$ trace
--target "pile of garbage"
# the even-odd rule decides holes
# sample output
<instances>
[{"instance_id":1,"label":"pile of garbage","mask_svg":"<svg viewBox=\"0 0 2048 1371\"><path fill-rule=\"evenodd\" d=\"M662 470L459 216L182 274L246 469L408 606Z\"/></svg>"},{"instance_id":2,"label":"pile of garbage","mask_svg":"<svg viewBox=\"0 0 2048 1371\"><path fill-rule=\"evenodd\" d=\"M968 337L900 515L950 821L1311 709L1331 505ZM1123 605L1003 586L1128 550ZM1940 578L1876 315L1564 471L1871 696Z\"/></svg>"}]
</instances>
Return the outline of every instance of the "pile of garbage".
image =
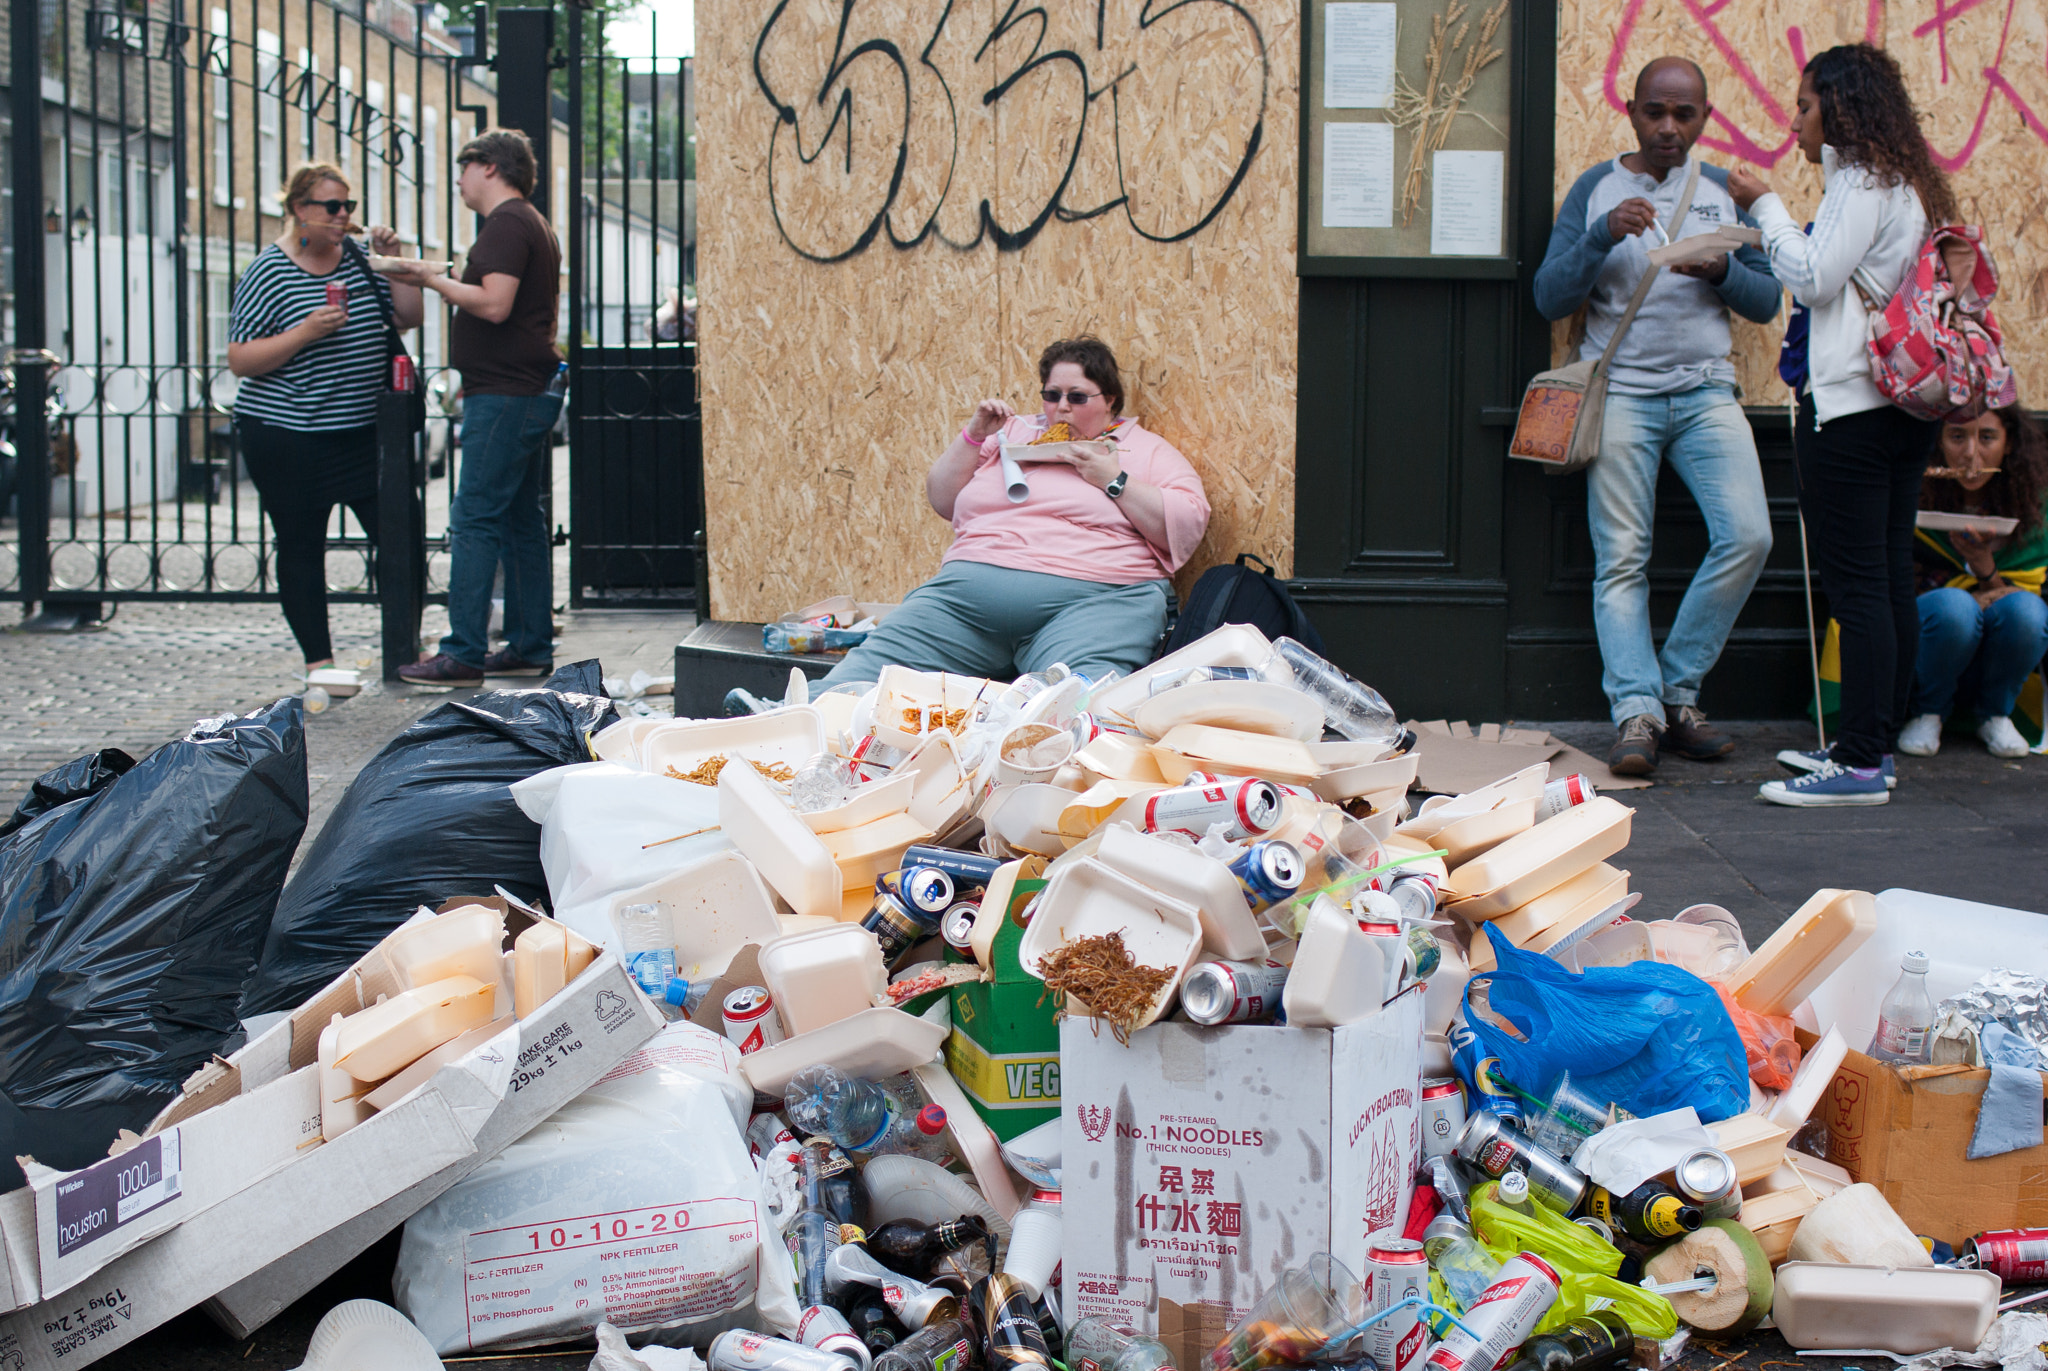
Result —
<instances>
[{"instance_id":1,"label":"pile of garbage","mask_svg":"<svg viewBox=\"0 0 2048 1371\"><path fill-rule=\"evenodd\" d=\"M2044 988L2048 939L2005 912L1906 892L1820 891L1759 947L1716 905L1647 919L1624 866L1633 811L1547 763L1416 805L1417 737L1378 693L1295 641L1232 624L1128 677L1095 682L1061 668L1007 682L887 667L878 682L813 693L797 671L783 700L736 719L614 718L589 690L595 669L424 720L367 769L331 824L285 898L244 1005L247 1042L207 1065L109 1160L71 1172L27 1164L28 1188L3 1196L0 1364L82 1366L197 1303L242 1337L401 1225L391 1309L343 1305L315 1345L383 1338L385 1363L595 1339L595 1370L888 1371L1346 1368L1350 1371L1540 1371L1672 1363L1691 1337L1775 1327L1792 1346L2033 1369L2048 1322L2000 1301L2005 1283L2048 1282L2048 1214L2026 1182L2042 1163ZM491 784L452 768L465 811L433 828L434 767L467 729L500 750ZM589 761L563 757L580 720Z\"/></svg>"}]
</instances>

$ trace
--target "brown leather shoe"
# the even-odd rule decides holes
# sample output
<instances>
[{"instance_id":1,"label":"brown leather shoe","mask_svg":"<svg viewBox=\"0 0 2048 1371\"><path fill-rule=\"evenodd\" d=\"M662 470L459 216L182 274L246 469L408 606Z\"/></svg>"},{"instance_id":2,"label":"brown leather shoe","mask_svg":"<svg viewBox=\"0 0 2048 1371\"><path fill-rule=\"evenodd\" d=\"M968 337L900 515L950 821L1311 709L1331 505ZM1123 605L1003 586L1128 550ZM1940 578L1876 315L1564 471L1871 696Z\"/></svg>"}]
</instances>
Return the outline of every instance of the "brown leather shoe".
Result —
<instances>
[{"instance_id":1,"label":"brown leather shoe","mask_svg":"<svg viewBox=\"0 0 2048 1371\"><path fill-rule=\"evenodd\" d=\"M1609 754L1608 769L1616 775L1635 777L1653 775L1658 763L1658 741L1664 726L1656 716L1645 714L1632 717L1620 727L1618 739Z\"/></svg>"},{"instance_id":2,"label":"brown leather shoe","mask_svg":"<svg viewBox=\"0 0 2048 1371\"><path fill-rule=\"evenodd\" d=\"M1696 706L1667 707L1667 721L1659 742L1659 747L1690 760L1710 760L1724 756L1735 749L1735 741L1714 727Z\"/></svg>"}]
</instances>

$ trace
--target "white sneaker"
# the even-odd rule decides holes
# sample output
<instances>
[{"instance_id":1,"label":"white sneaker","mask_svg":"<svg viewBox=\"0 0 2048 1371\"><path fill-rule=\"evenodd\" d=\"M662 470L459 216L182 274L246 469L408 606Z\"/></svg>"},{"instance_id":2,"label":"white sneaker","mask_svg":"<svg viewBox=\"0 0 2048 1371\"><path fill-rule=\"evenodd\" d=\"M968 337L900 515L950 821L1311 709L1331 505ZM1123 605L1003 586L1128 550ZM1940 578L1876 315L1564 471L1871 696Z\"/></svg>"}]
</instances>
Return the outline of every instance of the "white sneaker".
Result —
<instances>
[{"instance_id":1,"label":"white sneaker","mask_svg":"<svg viewBox=\"0 0 2048 1371\"><path fill-rule=\"evenodd\" d=\"M1930 713L1916 716L1901 730L1896 750L1914 756L1931 757L1937 755L1939 750L1943 720L1941 715Z\"/></svg>"},{"instance_id":2,"label":"white sneaker","mask_svg":"<svg viewBox=\"0 0 2048 1371\"><path fill-rule=\"evenodd\" d=\"M2008 716L1998 716L1980 724L1978 734L1990 752L1996 757L2012 759L2027 756L2030 746L2020 734Z\"/></svg>"}]
</instances>

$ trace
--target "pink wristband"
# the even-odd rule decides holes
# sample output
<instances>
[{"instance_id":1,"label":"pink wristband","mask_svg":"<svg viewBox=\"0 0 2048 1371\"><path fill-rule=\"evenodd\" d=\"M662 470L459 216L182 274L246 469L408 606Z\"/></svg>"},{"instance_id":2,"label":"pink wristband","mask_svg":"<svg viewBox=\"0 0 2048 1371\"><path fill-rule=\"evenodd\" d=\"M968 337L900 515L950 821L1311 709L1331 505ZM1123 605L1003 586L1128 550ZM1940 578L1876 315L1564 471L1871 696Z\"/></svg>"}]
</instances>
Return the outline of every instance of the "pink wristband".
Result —
<instances>
[{"instance_id":1,"label":"pink wristband","mask_svg":"<svg viewBox=\"0 0 2048 1371\"><path fill-rule=\"evenodd\" d=\"M960 436L963 441L978 451L989 440L985 439L975 439L972 435L969 427L963 427ZM1001 431L999 427L996 434L989 435L993 437L999 436Z\"/></svg>"}]
</instances>

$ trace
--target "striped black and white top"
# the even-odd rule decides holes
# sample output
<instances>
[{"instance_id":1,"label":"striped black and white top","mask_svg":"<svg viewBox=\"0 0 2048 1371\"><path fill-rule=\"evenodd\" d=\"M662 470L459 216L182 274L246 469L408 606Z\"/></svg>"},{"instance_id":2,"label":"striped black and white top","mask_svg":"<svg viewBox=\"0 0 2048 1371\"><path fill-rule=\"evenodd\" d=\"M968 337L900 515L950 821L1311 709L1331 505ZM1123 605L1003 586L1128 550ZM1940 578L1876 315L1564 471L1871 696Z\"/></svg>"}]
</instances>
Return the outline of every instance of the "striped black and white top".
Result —
<instances>
[{"instance_id":1,"label":"striped black and white top","mask_svg":"<svg viewBox=\"0 0 2048 1371\"><path fill-rule=\"evenodd\" d=\"M331 281L347 286L349 318L341 329L306 346L275 371L241 380L235 404L236 411L281 427L304 431L345 429L375 423L376 396L389 384L384 374L387 352L384 317L361 270L345 257L335 272L326 276L310 275L274 244L263 249L242 273L235 287L229 337L232 342L245 342L284 333L327 304L326 288ZM388 308L392 298L388 280L372 275L375 289Z\"/></svg>"}]
</instances>

